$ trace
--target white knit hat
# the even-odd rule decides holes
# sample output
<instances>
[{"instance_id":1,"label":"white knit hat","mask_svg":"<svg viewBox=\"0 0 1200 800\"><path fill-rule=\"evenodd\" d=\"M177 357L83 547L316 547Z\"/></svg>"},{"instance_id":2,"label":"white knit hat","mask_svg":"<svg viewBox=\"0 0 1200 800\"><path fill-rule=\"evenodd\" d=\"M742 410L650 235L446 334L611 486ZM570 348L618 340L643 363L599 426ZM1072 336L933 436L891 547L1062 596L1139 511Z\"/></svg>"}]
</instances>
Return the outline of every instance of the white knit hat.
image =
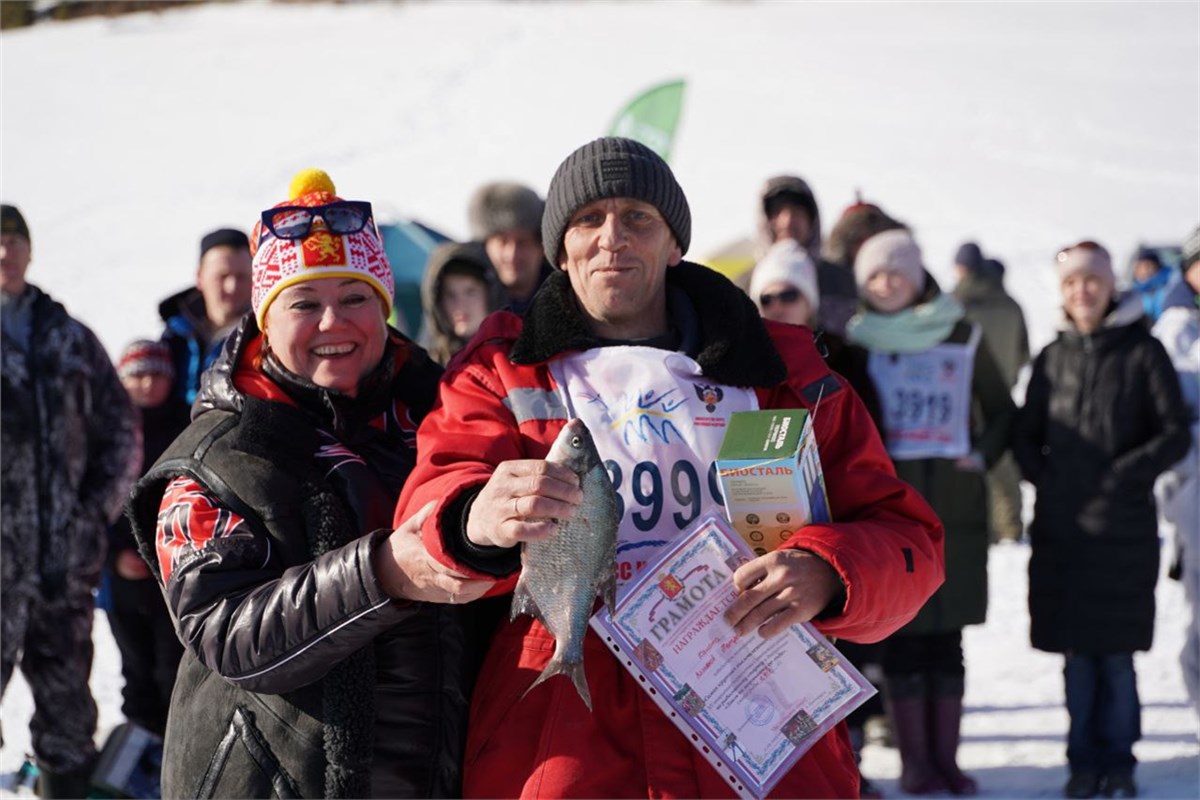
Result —
<instances>
[{"instance_id":1,"label":"white knit hat","mask_svg":"<svg viewBox=\"0 0 1200 800\"><path fill-rule=\"evenodd\" d=\"M772 245L764 257L754 267L748 292L752 300L757 304L762 293L773 284L781 282L787 283L799 289L808 301L813 315L818 311L820 301L816 268L806 249L793 240L786 239L779 241Z\"/></svg>"},{"instance_id":2,"label":"white knit hat","mask_svg":"<svg viewBox=\"0 0 1200 800\"><path fill-rule=\"evenodd\" d=\"M921 251L910 233L902 229L894 229L879 233L867 239L860 248L855 259L854 268L855 280L861 290L873 275L882 270L890 270L905 275L919 290L924 284L924 267Z\"/></svg>"},{"instance_id":3,"label":"white knit hat","mask_svg":"<svg viewBox=\"0 0 1200 800\"><path fill-rule=\"evenodd\" d=\"M1060 284L1070 276L1079 273L1087 273L1097 275L1110 286L1115 286L1115 275L1109 253L1103 246L1090 241L1084 241L1060 251L1056 257L1056 266L1059 276Z\"/></svg>"}]
</instances>

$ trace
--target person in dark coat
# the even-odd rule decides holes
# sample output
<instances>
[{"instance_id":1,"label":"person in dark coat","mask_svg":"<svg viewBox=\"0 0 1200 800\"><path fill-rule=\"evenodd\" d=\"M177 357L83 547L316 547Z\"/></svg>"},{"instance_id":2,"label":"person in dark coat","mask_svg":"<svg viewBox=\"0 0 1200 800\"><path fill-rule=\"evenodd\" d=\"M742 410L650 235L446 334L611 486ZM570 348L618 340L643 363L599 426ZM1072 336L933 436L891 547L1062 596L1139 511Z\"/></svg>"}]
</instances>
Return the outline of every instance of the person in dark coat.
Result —
<instances>
[{"instance_id":1,"label":"person in dark coat","mask_svg":"<svg viewBox=\"0 0 1200 800\"><path fill-rule=\"evenodd\" d=\"M121 503L140 467L138 430L133 408L101 343L90 329L69 315L62 305L25 279L32 253L29 229L18 208L6 204L0 207L0 269L3 304L0 361L2 420L0 427L0 646L0 696L18 667L28 681L35 704L29 732L40 773L39 793L44 797L83 797L97 756L94 741L98 713L89 685L93 654L92 636L95 599L104 559L106 527L120 512Z\"/></svg>"},{"instance_id":2,"label":"person in dark coat","mask_svg":"<svg viewBox=\"0 0 1200 800\"><path fill-rule=\"evenodd\" d=\"M251 257L248 238L241 230L222 228L202 236L195 285L166 298L159 304L159 313L165 323L161 338L170 348L175 377L170 402L189 410L196 397L202 373L219 355L223 341L236 326L250 306Z\"/></svg>"},{"instance_id":3,"label":"person in dark coat","mask_svg":"<svg viewBox=\"0 0 1200 800\"><path fill-rule=\"evenodd\" d=\"M985 343L992 353L1010 391L1017 382L1020 371L1030 359L1027 328L1022 308L1006 290L1003 283L1003 265L997 260L984 257L976 242L966 242L958 249L955 259L955 269L958 279L953 295L964 307L967 319L981 326ZM988 481L991 529L990 534L991 541L1019 541L1023 534L1020 476L1012 455L1007 452L988 473Z\"/></svg>"},{"instance_id":4,"label":"person in dark coat","mask_svg":"<svg viewBox=\"0 0 1200 800\"><path fill-rule=\"evenodd\" d=\"M247 315L204 376L193 422L139 483L128 510L143 554L161 582L186 652L178 676L165 739L162 789L164 797L450 797L458 795L470 676L463 674L465 647L456 603L476 599L491 583L464 580L430 558L417 534L426 509L393 532L391 519L399 493L415 463L415 428L434 403L441 369L419 347L385 324L393 302L393 277L368 203L342 201L325 173L309 169L292 181L291 199L265 212L255 232L252 315Z\"/></svg>"},{"instance_id":5,"label":"person in dark coat","mask_svg":"<svg viewBox=\"0 0 1200 800\"><path fill-rule=\"evenodd\" d=\"M1188 416L1172 361L1144 324L1141 300L1136 295L1116 296L1111 258L1104 248L1089 240L1063 250L1056 258L1065 315L1058 337L1037 356L1014 434L1013 448L1024 478L1036 487L1037 497L1030 531L1029 600L1032 645L1037 649L1065 654L1066 705L1071 720L1066 751L1071 773L1065 792L1068 797L1135 796L1133 743L1140 737L1140 711L1132 653L1151 648L1159 558L1156 511L1152 492L1157 476L1185 455L1189 446Z\"/></svg>"},{"instance_id":6,"label":"person in dark coat","mask_svg":"<svg viewBox=\"0 0 1200 800\"><path fill-rule=\"evenodd\" d=\"M961 629L985 621L987 602L987 512L985 471L1005 452L1015 407L978 325L967 322L963 308L952 296L942 293L924 267L921 252L908 230L892 229L868 238L856 251L855 274L865 306L847 325L847 338L870 351L868 367L884 408L885 439L899 476L917 489L945 523L946 581L910 622L887 640L883 659L888 704L902 761L901 787L911 795L948 791L961 796L977 793L977 783L956 766L965 679Z\"/></svg>"},{"instance_id":7,"label":"person in dark coat","mask_svg":"<svg viewBox=\"0 0 1200 800\"><path fill-rule=\"evenodd\" d=\"M140 553L127 518L122 515L109 527L106 565L110 592L109 623L121 656L122 688L122 713L128 720L161 737L165 728L176 672L183 652L158 586ZM138 413L142 435L140 462L147 470L188 423L187 410L168 401L174 376L169 349L164 343L143 339L134 341L124 349L117 363L118 374Z\"/></svg>"}]
</instances>

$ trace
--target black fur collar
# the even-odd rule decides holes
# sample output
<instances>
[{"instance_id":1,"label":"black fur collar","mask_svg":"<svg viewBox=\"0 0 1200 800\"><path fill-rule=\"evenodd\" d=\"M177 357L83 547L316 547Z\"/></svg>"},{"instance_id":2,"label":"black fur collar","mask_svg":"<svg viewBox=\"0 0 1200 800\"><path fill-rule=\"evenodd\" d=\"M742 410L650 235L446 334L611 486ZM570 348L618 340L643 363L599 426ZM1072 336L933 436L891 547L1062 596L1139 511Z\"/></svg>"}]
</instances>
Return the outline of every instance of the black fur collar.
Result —
<instances>
[{"instance_id":1,"label":"black fur collar","mask_svg":"<svg viewBox=\"0 0 1200 800\"><path fill-rule=\"evenodd\" d=\"M751 300L727 278L706 267L685 261L667 270L667 284L682 291L694 306L701 333L699 349L695 357L705 376L727 385L746 387L770 387L782 382L786 376L786 368ZM535 364L544 362L564 352L583 350L598 346L600 342L589 329L572 292L567 274L559 269L549 277L538 292L524 318L524 326L509 356L515 364Z\"/></svg>"}]
</instances>

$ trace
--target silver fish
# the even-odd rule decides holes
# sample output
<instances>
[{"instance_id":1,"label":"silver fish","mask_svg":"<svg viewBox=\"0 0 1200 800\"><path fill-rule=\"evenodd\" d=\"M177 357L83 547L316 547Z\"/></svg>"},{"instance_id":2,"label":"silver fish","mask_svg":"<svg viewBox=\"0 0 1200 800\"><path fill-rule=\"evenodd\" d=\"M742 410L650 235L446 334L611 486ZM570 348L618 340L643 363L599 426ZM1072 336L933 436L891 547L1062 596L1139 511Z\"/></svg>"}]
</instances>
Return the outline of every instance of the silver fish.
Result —
<instances>
[{"instance_id":1,"label":"silver fish","mask_svg":"<svg viewBox=\"0 0 1200 800\"><path fill-rule=\"evenodd\" d=\"M584 498L574 517L560 521L558 533L547 540L523 543L522 568L513 596L511 616L532 615L556 638L556 648L550 662L527 692L553 675L565 674L571 678L585 705L591 710L592 704L583 666L583 645L596 596L598 592L612 613L615 604L617 535L619 523L618 502L609 477L586 425L580 419L571 419L554 441L546 460L566 465L579 476Z\"/></svg>"}]
</instances>

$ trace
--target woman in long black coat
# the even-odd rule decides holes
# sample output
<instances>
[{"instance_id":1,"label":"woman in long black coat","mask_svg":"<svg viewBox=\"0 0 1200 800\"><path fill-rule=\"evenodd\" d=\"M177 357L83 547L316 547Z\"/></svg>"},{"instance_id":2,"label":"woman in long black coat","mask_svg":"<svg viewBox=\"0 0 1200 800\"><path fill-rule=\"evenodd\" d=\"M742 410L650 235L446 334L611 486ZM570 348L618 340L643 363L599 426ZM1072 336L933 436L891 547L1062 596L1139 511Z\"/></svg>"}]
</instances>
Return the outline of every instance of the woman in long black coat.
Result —
<instances>
[{"instance_id":1,"label":"woman in long black coat","mask_svg":"<svg viewBox=\"0 0 1200 800\"><path fill-rule=\"evenodd\" d=\"M1025 478L1037 488L1037 498L1030 533L1032 552L1029 569L1031 637L1034 648L1065 654L1066 699L1071 721L1067 752L1072 776L1066 790L1069 797L1090 797L1105 788L1113 796L1133 796L1133 743L1140 735L1140 714L1132 654L1151 646L1155 608L1154 591L1160 564L1153 487L1157 476L1183 456L1189 447L1188 417L1175 371L1162 345L1148 332L1137 297L1115 298L1112 265L1106 250L1087 241L1061 252L1058 263L1066 315L1059 336L1038 355L1014 433L1014 452Z\"/></svg>"}]
</instances>

